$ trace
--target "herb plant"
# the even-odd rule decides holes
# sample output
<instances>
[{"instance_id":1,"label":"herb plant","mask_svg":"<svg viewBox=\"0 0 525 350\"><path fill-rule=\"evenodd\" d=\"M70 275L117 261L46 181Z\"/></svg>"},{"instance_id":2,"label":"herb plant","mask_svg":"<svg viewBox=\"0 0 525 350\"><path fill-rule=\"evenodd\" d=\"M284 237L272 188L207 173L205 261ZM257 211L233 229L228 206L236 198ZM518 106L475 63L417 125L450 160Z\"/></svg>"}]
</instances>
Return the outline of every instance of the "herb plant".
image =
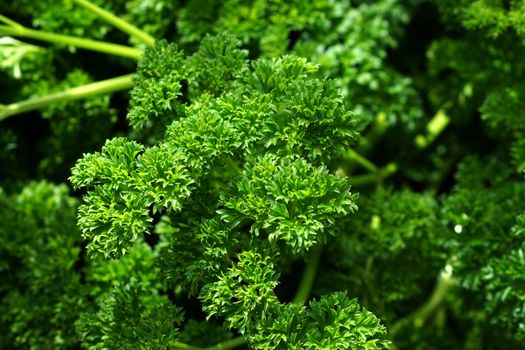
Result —
<instances>
[{"instance_id":1,"label":"herb plant","mask_svg":"<svg viewBox=\"0 0 525 350\"><path fill-rule=\"evenodd\" d=\"M33 6L29 0L0 4L0 73L2 80L0 119L0 219L0 327L0 348L24 349L520 349L525 341L524 302L525 158L523 83L525 63L523 19L525 1L434 1L412 0L348 1L228 1L44 0Z\"/></svg>"}]
</instances>

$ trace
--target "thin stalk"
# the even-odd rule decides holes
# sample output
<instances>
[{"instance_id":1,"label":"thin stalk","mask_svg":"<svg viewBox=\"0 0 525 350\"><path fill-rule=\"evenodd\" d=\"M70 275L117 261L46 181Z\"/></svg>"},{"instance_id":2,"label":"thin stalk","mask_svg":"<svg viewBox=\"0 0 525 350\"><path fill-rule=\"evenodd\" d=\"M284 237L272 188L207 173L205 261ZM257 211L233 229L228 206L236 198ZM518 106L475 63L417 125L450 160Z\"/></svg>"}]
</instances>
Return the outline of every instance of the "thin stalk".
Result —
<instances>
[{"instance_id":1,"label":"thin stalk","mask_svg":"<svg viewBox=\"0 0 525 350\"><path fill-rule=\"evenodd\" d=\"M11 27L18 28L23 28L23 26L17 22L13 20L12 20L5 16L0 14L0 22L2 22L6 24Z\"/></svg>"},{"instance_id":2,"label":"thin stalk","mask_svg":"<svg viewBox=\"0 0 525 350\"><path fill-rule=\"evenodd\" d=\"M444 299L451 287L453 286L454 282L452 278L452 267L448 264L441 272L433 292L427 301L416 310L407 316L399 320L391 327L390 332L392 335L396 333L405 325L412 322L416 327L422 327L426 321L437 309Z\"/></svg>"},{"instance_id":3,"label":"thin stalk","mask_svg":"<svg viewBox=\"0 0 525 350\"><path fill-rule=\"evenodd\" d=\"M383 112L379 112L376 116L370 128L368 128L364 136L359 139L359 143L355 152L356 154L360 156L367 161L368 161L364 156L366 156L374 146L379 138L383 135L388 126L386 119L386 114ZM360 164L370 171L373 172L377 171L377 167L374 163L368 162L371 164L359 163L360 159L353 159L359 164ZM349 163L346 169L348 173L352 173L354 171L356 163ZM373 166L376 169L372 170Z\"/></svg>"},{"instance_id":4,"label":"thin stalk","mask_svg":"<svg viewBox=\"0 0 525 350\"><path fill-rule=\"evenodd\" d=\"M225 156L221 158L223 159L223 160L228 169L237 174L238 172L239 174L242 170L239 166L231 157Z\"/></svg>"},{"instance_id":5,"label":"thin stalk","mask_svg":"<svg viewBox=\"0 0 525 350\"><path fill-rule=\"evenodd\" d=\"M386 116L385 112L381 112L376 115L376 117L372 126L360 140L360 143L357 150L360 154L367 154L377 141L384 133L388 127Z\"/></svg>"},{"instance_id":6,"label":"thin stalk","mask_svg":"<svg viewBox=\"0 0 525 350\"><path fill-rule=\"evenodd\" d=\"M156 41L152 36L128 22L103 9L87 0L72 0L77 4L81 6L100 17L103 20L117 28L123 32L131 36L136 38L141 41L147 45L151 45Z\"/></svg>"},{"instance_id":7,"label":"thin stalk","mask_svg":"<svg viewBox=\"0 0 525 350\"><path fill-rule=\"evenodd\" d=\"M296 303L304 304L308 299L312 289L320 259L322 251L322 248L319 244L319 246L312 248L307 262L297 291L293 301Z\"/></svg>"},{"instance_id":8,"label":"thin stalk","mask_svg":"<svg viewBox=\"0 0 525 350\"><path fill-rule=\"evenodd\" d=\"M444 108L441 108L436 114L429 122L426 127L427 131L427 135L417 135L415 139L415 145L421 149L424 149L428 147L442 132L450 122L450 118L446 113Z\"/></svg>"},{"instance_id":9,"label":"thin stalk","mask_svg":"<svg viewBox=\"0 0 525 350\"><path fill-rule=\"evenodd\" d=\"M390 163L382 168L378 169L375 173L350 177L350 184L354 186L361 186L371 184L376 184L381 182L393 174L397 171L397 165L394 163Z\"/></svg>"},{"instance_id":10,"label":"thin stalk","mask_svg":"<svg viewBox=\"0 0 525 350\"><path fill-rule=\"evenodd\" d=\"M129 89L134 85L132 78L133 74L128 74L122 76L85 85L72 88L67 90L54 93L41 97L33 98L23 101L7 105L0 105L0 121L1 121L11 116L38 109L45 107L53 103L67 101L76 100L93 96L100 94Z\"/></svg>"},{"instance_id":11,"label":"thin stalk","mask_svg":"<svg viewBox=\"0 0 525 350\"><path fill-rule=\"evenodd\" d=\"M246 343L247 341L245 337L241 336L215 345L211 347L206 348L203 350L228 350L242 345Z\"/></svg>"},{"instance_id":12,"label":"thin stalk","mask_svg":"<svg viewBox=\"0 0 525 350\"><path fill-rule=\"evenodd\" d=\"M5 35L21 37L33 39L48 42L68 45L84 49L111 54L135 59L136 60L140 59L142 52L141 50L126 46L110 43L66 35L51 33L32 29L21 26L5 25L0 25L0 35Z\"/></svg>"},{"instance_id":13,"label":"thin stalk","mask_svg":"<svg viewBox=\"0 0 525 350\"><path fill-rule=\"evenodd\" d=\"M184 343L179 342L175 342L172 350L229 350L247 343L246 337L241 336L236 338L225 341L212 346L204 348L188 345Z\"/></svg>"},{"instance_id":14,"label":"thin stalk","mask_svg":"<svg viewBox=\"0 0 525 350\"><path fill-rule=\"evenodd\" d=\"M346 151L345 156L348 160L352 160L363 167L364 168L371 172L376 172L378 169L378 167L370 161L352 149L350 149Z\"/></svg>"},{"instance_id":15,"label":"thin stalk","mask_svg":"<svg viewBox=\"0 0 525 350\"><path fill-rule=\"evenodd\" d=\"M179 342L175 342L171 345L173 345L173 350L202 350L202 348L192 346L184 343Z\"/></svg>"},{"instance_id":16,"label":"thin stalk","mask_svg":"<svg viewBox=\"0 0 525 350\"><path fill-rule=\"evenodd\" d=\"M378 183L379 179L377 172L372 174L370 174L355 176L350 178L350 183L354 186L360 186Z\"/></svg>"}]
</instances>

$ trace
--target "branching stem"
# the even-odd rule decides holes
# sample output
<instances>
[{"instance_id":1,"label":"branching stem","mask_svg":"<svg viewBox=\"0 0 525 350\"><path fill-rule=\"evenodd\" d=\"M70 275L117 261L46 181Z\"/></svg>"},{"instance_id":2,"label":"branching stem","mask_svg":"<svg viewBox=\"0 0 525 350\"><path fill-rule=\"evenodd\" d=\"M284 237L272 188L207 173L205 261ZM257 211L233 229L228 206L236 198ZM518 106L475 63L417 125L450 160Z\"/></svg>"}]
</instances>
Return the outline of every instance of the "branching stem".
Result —
<instances>
[{"instance_id":1,"label":"branching stem","mask_svg":"<svg viewBox=\"0 0 525 350\"><path fill-rule=\"evenodd\" d=\"M352 149L350 149L345 152L345 157L346 159L355 161L356 163L360 165L364 168L371 172L376 172L379 168L373 163Z\"/></svg>"},{"instance_id":2,"label":"branching stem","mask_svg":"<svg viewBox=\"0 0 525 350\"><path fill-rule=\"evenodd\" d=\"M128 22L120 18L87 0L72 0L77 4L83 7L89 11L93 13L99 17L103 20L117 28L123 32L131 36L136 38L141 41L147 45L151 45L156 41L152 36Z\"/></svg>"},{"instance_id":3,"label":"branching stem","mask_svg":"<svg viewBox=\"0 0 525 350\"><path fill-rule=\"evenodd\" d=\"M353 177L350 177L350 184L354 186L360 186L372 184L376 184L380 183L385 179L394 174L397 170L397 165L394 163L389 163L384 167L379 169L375 172L371 174L361 175Z\"/></svg>"},{"instance_id":4,"label":"branching stem","mask_svg":"<svg viewBox=\"0 0 525 350\"><path fill-rule=\"evenodd\" d=\"M48 106L53 103L59 102L76 100L93 96L100 94L128 89L133 87L132 74L130 74L89 84L50 94L46 96L33 98L23 101L7 105L0 105L0 121L1 121L11 116Z\"/></svg>"}]
</instances>

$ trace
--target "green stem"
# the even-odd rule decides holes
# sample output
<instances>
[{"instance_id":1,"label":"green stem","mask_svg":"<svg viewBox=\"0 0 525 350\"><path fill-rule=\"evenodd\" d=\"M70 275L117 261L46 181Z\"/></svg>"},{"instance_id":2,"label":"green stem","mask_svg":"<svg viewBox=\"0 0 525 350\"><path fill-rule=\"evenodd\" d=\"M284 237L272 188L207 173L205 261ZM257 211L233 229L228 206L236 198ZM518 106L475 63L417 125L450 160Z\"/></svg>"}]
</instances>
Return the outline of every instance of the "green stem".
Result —
<instances>
[{"instance_id":1,"label":"green stem","mask_svg":"<svg viewBox=\"0 0 525 350\"><path fill-rule=\"evenodd\" d=\"M384 133L388 126L386 119L386 114L383 112L378 113L372 126L367 132L364 137L361 138L359 146L357 150L360 154L367 154L370 150L370 148L374 146L377 141Z\"/></svg>"},{"instance_id":2,"label":"green stem","mask_svg":"<svg viewBox=\"0 0 525 350\"><path fill-rule=\"evenodd\" d=\"M77 4L81 6L100 17L103 20L117 28L123 32L131 36L136 38L141 41L147 45L151 45L155 42L155 38L154 38L147 33L126 21L103 9L87 0L72 0Z\"/></svg>"},{"instance_id":3,"label":"green stem","mask_svg":"<svg viewBox=\"0 0 525 350\"><path fill-rule=\"evenodd\" d=\"M370 174L356 176L354 177L350 177L350 184L354 186L361 186L371 184L376 184L381 182L385 179L393 174L397 171L397 165L394 163L390 163L382 168L381 168L374 173Z\"/></svg>"},{"instance_id":4,"label":"green stem","mask_svg":"<svg viewBox=\"0 0 525 350\"><path fill-rule=\"evenodd\" d=\"M441 108L436 114L429 122L426 127L427 131L427 135L417 135L415 139L415 145L421 149L425 149L439 136L449 123L450 119L446 113L445 108Z\"/></svg>"},{"instance_id":5,"label":"green stem","mask_svg":"<svg viewBox=\"0 0 525 350\"><path fill-rule=\"evenodd\" d=\"M345 158L348 160L354 160L355 162L371 172L376 172L378 169L378 167L370 161L352 149L349 149L345 154Z\"/></svg>"},{"instance_id":6,"label":"green stem","mask_svg":"<svg viewBox=\"0 0 525 350\"><path fill-rule=\"evenodd\" d=\"M21 37L33 39L48 42L68 45L84 49L111 54L135 59L136 60L140 59L142 52L141 50L121 45L88 39L65 35L46 32L27 28L22 26L4 25L0 25L0 35L5 35Z\"/></svg>"},{"instance_id":7,"label":"green stem","mask_svg":"<svg viewBox=\"0 0 525 350\"><path fill-rule=\"evenodd\" d=\"M370 184L374 184L378 182L378 174L376 173L372 173L374 174L370 174L355 176L350 178L350 181L353 186L361 186Z\"/></svg>"},{"instance_id":8,"label":"green stem","mask_svg":"<svg viewBox=\"0 0 525 350\"><path fill-rule=\"evenodd\" d=\"M34 98L19 102L7 105L0 105L0 121L1 121L11 116L42 108L56 102L70 101L89 97L100 94L128 89L133 86L132 78L133 74L129 74L118 77L89 84L50 94L46 96Z\"/></svg>"},{"instance_id":9,"label":"green stem","mask_svg":"<svg viewBox=\"0 0 525 350\"><path fill-rule=\"evenodd\" d=\"M232 349L241 345L245 344L247 341L245 337L241 336L215 345L204 349L205 350L225 350Z\"/></svg>"},{"instance_id":10,"label":"green stem","mask_svg":"<svg viewBox=\"0 0 525 350\"><path fill-rule=\"evenodd\" d=\"M237 174L241 172L242 170L237 163L227 156L225 156L221 158L223 159L223 160L228 169Z\"/></svg>"},{"instance_id":11,"label":"green stem","mask_svg":"<svg viewBox=\"0 0 525 350\"><path fill-rule=\"evenodd\" d=\"M236 338L225 341L212 346L204 348L192 346L181 342L176 342L172 345L175 347L171 350L229 350L247 343L246 337L241 336Z\"/></svg>"},{"instance_id":12,"label":"green stem","mask_svg":"<svg viewBox=\"0 0 525 350\"><path fill-rule=\"evenodd\" d=\"M5 16L0 14L0 22L2 22L6 24L11 27L18 28L23 28L23 26L17 22L12 20Z\"/></svg>"},{"instance_id":13,"label":"green stem","mask_svg":"<svg viewBox=\"0 0 525 350\"><path fill-rule=\"evenodd\" d=\"M433 292L429 299L421 306L416 310L407 316L397 321L390 329L390 334L395 335L405 324L412 323L419 328L423 326L428 318L436 311L438 307L443 301L448 292L454 283L452 277L452 267L448 264L441 272Z\"/></svg>"},{"instance_id":14,"label":"green stem","mask_svg":"<svg viewBox=\"0 0 525 350\"><path fill-rule=\"evenodd\" d=\"M179 342L175 342L171 345L173 346L173 350L202 350L202 348L192 346L184 343Z\"/></svg>"},{"instance_id":15,"label":"green stem","mask_svg":"<svg viewBox=\"0 0 525 350\"><path fill-rule=\"evenodd\" d=\"M386 114L383 112L379 112L376 116L374 121L371 126L367 131L366 134L359 139L359 143L355 152L355 154L362 158L354 159L356 163L349 163L346 169L348 173L352 173L355 168L355 164L360 164L370 171L373 172L377 171L377 166L361 155L367 155L380 137L383 135L388 126L386 119Z\"/></svg>"},{"instance_id":16,"label":"green stem","mask_svg":"<svg viewBox=\"0 0 525 350\"><path fill-rule=\"evenodd\" d=\"M298 289L294 298L294 302L297 303L304 304L308 299L312 289L321 255L322 251L322 247L319 245L311 249L310 254L303 273Z\"/></svg>"}]
</instances>

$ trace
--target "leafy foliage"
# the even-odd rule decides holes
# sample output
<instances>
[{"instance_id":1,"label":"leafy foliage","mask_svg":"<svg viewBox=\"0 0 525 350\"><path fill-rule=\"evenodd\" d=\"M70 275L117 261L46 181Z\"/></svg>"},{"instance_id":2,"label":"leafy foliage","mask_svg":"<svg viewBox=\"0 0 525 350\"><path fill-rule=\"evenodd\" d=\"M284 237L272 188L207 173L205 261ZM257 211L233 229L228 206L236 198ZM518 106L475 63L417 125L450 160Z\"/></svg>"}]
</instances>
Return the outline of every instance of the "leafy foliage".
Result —
<instances>
[{"instance_id":1,"label":"leafy foliage","mask_svg":"<svg viewBox=\"0 0 525 350\"><path fill-rule=\"evenodd\" d=\"M486 296L487 308L493 319L493 323L502 324L507 327L511 333L518 341L522 341L524 336L523 311L524 306L523 295L520 287L523 283L523 265L524 261L523 256L523 248L512 251L500 259L496 259L484 268L484 281L488 283Z\"/></svg>"},{"instance_id":2,"label":"leafy foliage","mask_svg":"<svg viewBox=\"0 0 525 350\"><path fill-rule=\"evenodd\" d=\"M322 297L319 301L311 301L309 311L298 305L281 305L272 290L277 286L277 275L272 270L271 258L251 251L245 251L239 257L239 262L216 282L205 287L201 296L205 310L211 316L216 315L225 317L227 327L238 329L241 334L255 334L248 339L257 349L274 348L285 346L293 349L342 348L385 348L389 342L381 339L385 332L385 328L379 324L379 320L366 309L362 310L355 299L349 300L345 293L337 293ZM233 301L225 304L226 300Z\"/></svg>"},{"instance_id":3,"label":"leafy foliage","mask_svg":"<svg viewBox=\"0 0 525 350\"><path fill-rule=\"evenodd\" d=\"M296 253L307 250L315 243L326 241L326 236L324 232L334 225L338 218L354 212L357 208L353 200L356 196L348 196L346 181L340 178L332 176L325 169L319 168L315 169L303 159L293 160L285 158L278 160L270 158L263 158L252 166L246 168L245 173L235 181L235 190L221 198L220 204L224 209L220 210L221 219L232 226L236 226L246 221L255 223L249 228L252 233L257 236L263 231L269 232L268 241L284 241Z\"/></svg>"},{"instance_id":4,"label":"leafy foliage","mask_svg":"<svg viewBox=\"0 0 525 350\"><path fill-rule=\"evenodd\" d=\"M241 88L247 93L241 94L238 84L223 83L224 92L216 98L203 91L205 97L186 107L176 101L184 111L182 119L177 118L168 126L164 138L156 145L146 149L138 143L117 138L107 142L100 153L88 155L75 166L71 180L75 187L95 187L86 198L86 204L81 206L79 224L86 236L95 238L88 249L98 250L107 256L119 256L142 233L149 229L148 207L152 207L153 213L165 210L172 212L180 211L192 192L208 177L217 177L210 171L226 158L228 163L235 170L239 161L254 161L257 155L267 153L277 155L296 154L305 156L318 163L321 158L329 159L331 152L321 154L319 150L337 150L353 136L351 116L344 109L333 87L329 82L307 77L316 68L302 59L288 56L276 60L263 60L253 64L253 72L236 63L237 74L248 83ZM292 172L276 173L272 184L248 184L256 179L246 178L244 188L235 196L243 196L249 193L264 200L265 193L256 194L259 187L275 187L266 201L280 200L281 205L271 210L269 219L261 219L262 213L249 214L246 219L257 217L260 225L276 235L294 235L286 232L285 225L293 226L294 219L277 227L271 222L280 223L279 215L288 217L283 206L287 198L296 198L288 205L297 207L297 220L305 221L300 240L290 244L298 251L317 242L308 232L318 231L330 223L326 219L320 220L311 215L301 216L315 210L329 217L334 213L354 212L355 208L345 193L344 182L336 182L326 174L315 172L311 180L308 172L315 170L305 161L298 161ZM214 45L211 37L203 42L204 48L189 59L196 82L204 75L194 63L196 57L201 61L200 55L211 47L236 43L228 37L218 36ZM172 115L162 104L153 104L141 97L147 90L150 97L156 93L139 87L130 104L145 104L158 115ZM161 54L172 57L171 49L160 50L154 46L154 54L145 54L144 69L152 70ZM269 160L262 160L259 166L255 166L251 177L269 176L275 167ZM240 119L250 111L235 112L242 106L242 99L248 102L243 106L251 106L260 117L252 120ZM220 59L226 64L238 61L240 50L229 49L221 51L223 55L234 57ZM283 187L288 177L299 178L296 189ZM309 207L301 208L301 202L306 202L314 193L317 198ZM242 203L219 203L219 205L236 208ZM289 81L287 85L274 79L278 75ZM319 186L306 190L308 182L313 182ZM177 94L180 87L177 83L170 93ZM231 74L220 74L227 83ZM341 193L339 197L331 198L331 192ZM171 75L173 70L167 69L166 74Z\"/></svg>"},{"instance_id":5,"label":"leafy foliage","mask_svg":"<svg viewBox=\"0 0 525 350\"><path fill-rule=\"evenodd\" d=\"M524 2L520 0L506 1L491 1L477 0L475 1L460 1L453 6L448 6L450 5L448 1L443 2L441 5L444 10L458 17L461 21L462 25L469 29L481 29L486 30L490 37L498 37L511 28L517 34L521 36L525 33L525 29L523 26L523 12Z\"/></svg>"},{"instance_id":6,"label":"leafy foliage","mask_svg":"<svg viewBox=\"0 0 525 350\"><path fill-rule=\"evenodd\" d=\"M18 1L0 4L0 124L0 327L0 349L212 349L240 347L262 349L520 349L524 341L524 252L525 210L524 51L523 1L475 0L283 1L191 0L183 1L89 0L118 16L119 24L73 0ZM76 36L95 40L90 51L110 46L118 58L88 52ZM45 32L70 35L68 43L52 39ZM90 98L70 102L70 96L88 90ZM133 86L129 94L106 94ZM122 57L138 59L136 66ZM35 31L21 31L18 23Z\"/></svg>"},{"instance_id":7,"label":"leafy foliage","mask_svg":"<svg viewBox=\"0 0 525 350\"><path fill-rule=\"evenodd\" d=\"M178 100L172 100L181 107L168 107L145 100L140 96L156 96L148 87L137 89L132 104L136 110L144 103L159 116L169 116L174 108L184 109L184 113L177 117L167 127L165 135L156 145L146 148L135 142L119 138L108 141L100 153L86 155L73 170L72 183L77 187L92 187L79 211L79 224L86 238L92 238L88 250L110 256L120 256L141 234L146 232L152 219L147 209L177 216L175 230L171 237L172 245L165 254L161 269L171 283L181 286L191 294L200 293L207 316L217 315L225 317L227 326L249 336L255 332L260 318L265 319L266 298L273 308L281 306L273 290L277 284L272 259L261 255L269 249L274 251L280 242L284 242L292 254L304 252L317 243L326 241L327 235L337 223L337 218L356 211L355 196L350 194L347 182L342 177L331 175L321 162L332 157L319 151L332 148L336 151L353 136L351 117L344 109L333 85L311 75L317 68L305 60L291 56L276 59L255 61L249 70L242 51L232 47L236 42L226 35L204 39L202 48L188 59L188 68L181 68L187 75L191 105L185 106ZM200 215L211 219L182 218L178 212L192 202L204 202L202 186L216 192L214 204L208 204ZM151 71L163 54L173 56L169 44L161 42L146 55L139 71ZM223 55L214 71L220 74L210 73L205 57L212 58L211 51ZM241 99L261 117L246 121L239 117L252 114L248 109L241 110ZM372 323L370 331L362 338L374 345L375 329L381 325ZM204 85L198 81L211 74L216 80L214 85ZM167 89L176 96L181 86L176 84ZM218 173L214 171L224 161L227 173ZM332 336L337 340L344 329L334 328ZM178 77L171 70L167 67L165 76ZM238 261L233 269L228 267L232 258ZM224 280L213 281L220 275L227 272ZM239 82L230 83L231 77L238 77ZM254 244L261 252L249 250ZM265 103L262 107L254 101Z\"/></svg>"},{"instance_id":8,"label":"leafy foliage","mask_svg":"<svg viewBox=\"0 0 525 350\"><path fill-rule=\"evenodd\" d=\"M438 210L437 204L430 194L419 194L407 190L396 192L389 190L379 190L372 196L360 200L361 211L354 220L348 221L346 231L338 236L328 247L327 264L320 275L320 282L328 291L334 287L330 281L337 280L373 310L381 310L384 319L393 320L399 318L397 307L403 302L416 303L427 292L427 288L435 283L435 279L445 262L446 255L439 243L443 239L439 233ZM404 273L411 266L418 266L418 270L408 274ZM382 273L390 269L398 270L398 273ZM389 286L386 290L377 286Z\"/></svg>"},{"instance_id":9,"label":"leafy foliage","mask_svg":"<svg viewBox=\"0 0 525 350\"><path fill-rule=\"evenodd\" d=\"M5 331L0 338L0 344L6 347L10 345L33 349L68 348L77 343L76 333L69 325L75 320L81 310L82 298L85 293L81 285L79 275L74 272L73 268L80 252L79 239L75 225L74 213L78 201L67 196L68 190L65 185L55 186L46 182L29 183L18 195L9 196L0 191L0 271L1 313L0 322Z\"/></svg>"},{"instance_id":10,"label":"leafy foliage","mask_svg":"<svg viewBox=\"0 0 525 350\"><path fill-rule=\"evenodd\" d=\"M105 295L99 298L99 310L94 314L87 313L82 315L77 324L78 333L83 340L83 346L88 349L103 349L108 348L133 349L138 348L159 349L166 349L176 338L176 331L173 327L174 323L180 323L182 316L179 310L174 307L165 296L151 295L144 291L135 279L131 279L127 284L119 284Z\"/></svg>"}]
</instances>

